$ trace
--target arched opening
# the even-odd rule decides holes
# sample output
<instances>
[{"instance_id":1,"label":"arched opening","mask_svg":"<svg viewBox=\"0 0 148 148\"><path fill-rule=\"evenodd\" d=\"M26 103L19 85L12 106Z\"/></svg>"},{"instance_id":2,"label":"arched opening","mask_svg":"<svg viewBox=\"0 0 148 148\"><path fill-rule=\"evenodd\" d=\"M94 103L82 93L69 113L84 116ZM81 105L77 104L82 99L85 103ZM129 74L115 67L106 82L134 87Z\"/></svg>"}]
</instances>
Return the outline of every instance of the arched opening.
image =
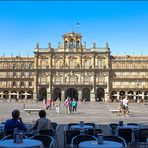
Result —
<instances>
[{"instance_id":1,"label":"arched opening","mask_svg":"<svg viewBox=\"0 0 148 148\"><path fill-rule=\"evenodd\" d=\"M11 99L18 100L17 98L17 94L16 91L13 91L9 94L11 95Z\"/></svg>"},{"instance_id":2,"label":"arched opening","mask_svg":"<svg viewBox=\"0 0 148 148\"><path fill-rule=\"evenodd\" d=\"M4 93L3 96L4 99L8 99L9 97L9 93L6 89L3 93Z\"/></svg>"},{"instance_id":3,"label":"arched opening","mask_svg":"<svg viewBox=\"0 0 148 148\"><path fill-rule=\"evenodd\" d=\"M39 91L39 95L38 99L39 101L43 101L43 99L47 99L47 89L45 88L41 88Z\"/></svg>"},{"instance_id":4,"label":"arched opening","mask_svg":"<svg viewBox=\"0 0 148 148\"><path fill-rule=\"evenodd\" d=\"M27 95L27 99L33 99L33 92L31 91L26 92L29 93Z\"/></svg>"},{"instance_id":5,"label":"arched opening","mask_svg":"<svg viewBox=\"0 0 148 148\"><path fill-rule=\"evenodd\" d=\"M121 98L125 97L125 91L120 91L119 95L120 95Z\"/></svg>"},{"instance_id":6,"label":"arched opening","mask_svg":"<svg viewBox=\"0 0 148 148\"><path fill-rule=\"evenodd\" d=\"M24 99L25 97L25 92L24 91L20 91L19 95L19 99Z\"/></svg>"},{"instance_id":7,"label":"arched opening","mask_svg":"<svg viewBox=\"0 0 148 148\"><path fill-rule=\"evenodd\" d=\"M97 90L97 94L96 101L103 101L104 100L105 92L103 88L98 88Z\"/></svg>"},{"instance_id":8,"label":"arched opening","mask_svg":"<svg viewBox=\"0 0 148 148\"><path fill-rule=\"evenodd\" d=\"M53 92L53 100L56 101L58 99L60 99L61 102L61 89L59 88L55 88Z\"/></svg>"},{"instance_id":9,"label":"arched opening","mask_svg":"<svg viewBox=\"0 0 148 148\"><path fill-rule=\"evenodd\" d=\"M68 96L72 99L75 98L77 102L78 100L78 91L77 90L73 88L70 88L66 90L65 93L65 98L67 98Z\"/></svg>"},{"instance_id":10,"label":"arched opening","mask_svg":"<svg viewBox=\"0 0 148 148\"><path fill-rule=\"evenodd\" d=\"M88 88L84 88L82 91L82 98L79 99L85 99L85 101L90 101L90 89Z\"/></svg>"},{"instance_id":11,"label":"arched opening","mask_svg":"<svg viewBox=\"0 0 148 148\"><path fill-rule=\"evenodd\" d=\"M148 91L147 91L143 94L145 95L144 98L145 101L148 101Z\"/></svg>"},{"instance_id":12,"label":"arched opening","mask_svg":"<svg viewBox=\"0 0 148 148\"><path fill-rule=\"evenodd\" d=\"M128 101L133 101L134 99L134 95L133 91L129 91L127 95L127 98L130 100Z\"/></svg>"},{"instance_id":13,"label":"arched opening","mask_svg":"<svg viewBox=\"0 0 148 148\"><path fill-rule=\"evenodd\" d=\"M118 96L117 91L112 91L111 94L111 101L114 102L114 100L117 100L117 98L119 95Z\"/></svg>"}]
</instances>

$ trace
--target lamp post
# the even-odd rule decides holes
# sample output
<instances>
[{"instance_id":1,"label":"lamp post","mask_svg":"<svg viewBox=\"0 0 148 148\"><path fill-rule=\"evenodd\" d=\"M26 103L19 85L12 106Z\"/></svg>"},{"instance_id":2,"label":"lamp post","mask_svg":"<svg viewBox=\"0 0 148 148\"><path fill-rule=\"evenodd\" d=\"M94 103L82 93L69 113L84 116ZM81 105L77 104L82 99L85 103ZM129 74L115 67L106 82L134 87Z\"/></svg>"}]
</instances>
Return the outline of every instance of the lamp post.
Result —
<instances>
[{"instance_id":1,"label":"lamp post","mask_svg":"<svg viewBox=\"0 0 148 148\"><path fill-rule=\"evenodd\" d=\"M137 80L136 82L138 90L138 96L137 103L139 103L139 95L140 91L139 87L141 83L141 81Z\"/></svg>"}]
</instances>

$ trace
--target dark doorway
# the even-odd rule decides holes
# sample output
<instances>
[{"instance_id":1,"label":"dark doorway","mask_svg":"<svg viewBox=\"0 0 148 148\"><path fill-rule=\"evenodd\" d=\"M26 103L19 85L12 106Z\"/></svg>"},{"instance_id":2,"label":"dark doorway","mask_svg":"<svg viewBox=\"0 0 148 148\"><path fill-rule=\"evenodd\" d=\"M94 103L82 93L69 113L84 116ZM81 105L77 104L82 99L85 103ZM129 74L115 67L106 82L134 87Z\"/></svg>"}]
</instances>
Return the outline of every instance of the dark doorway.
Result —
<instances>
[{"instance_id":1,"label":"dark doorway","mask_svg":"<svg viewBox=\"0 0 148 148\"><path fill-rule=\"evenodd\" d=\"M88 88L84 88L82 92L82 100L85 99L85 101L90 101L90 89Z\"/></svg>"},{"instance_id":2,"label":"dark doorway","mask_svg":"<svg viewBox=\"0 0 148 148\"><path fill-rule=\"evenodd\" d=\"M41 88L39 91L39 95L38 99L39 101L43 101L43 99L47 99L47 89L45 88Z\"/></svg>"},{"instance_id":3,"label":"dark doorway","mask_svg":"<svg viewBox=\"0 0 148 148\"><path fill-rule=\"evenodd\" d=\"M98 88L97 91L96 101L103 101L105 92L103 88Z\"/></svg>"},{"instance_id":4,"label":"dark doorway","mask_svg":"<svg viewBox=\"0 0 148 148\"><path fill-rule=\"evenodd\" d=\"M59 88L55 88L53 92L53 100L55 101L59 98L61 102L61 89Z\"/></svg>"},{"instance_id":5,"label":"dark doorway","mask_svg":"<svg viewBox=\"0 0 148 148\"><path fill-rule=\"evenodd\" d=\"M70 88L66 90L65 93L65 98L69 97L68 96L73 99L73 98L77 99L75 100L78 101L78 91L77 90L73 88Z\"/></svg>"}]
</instances>

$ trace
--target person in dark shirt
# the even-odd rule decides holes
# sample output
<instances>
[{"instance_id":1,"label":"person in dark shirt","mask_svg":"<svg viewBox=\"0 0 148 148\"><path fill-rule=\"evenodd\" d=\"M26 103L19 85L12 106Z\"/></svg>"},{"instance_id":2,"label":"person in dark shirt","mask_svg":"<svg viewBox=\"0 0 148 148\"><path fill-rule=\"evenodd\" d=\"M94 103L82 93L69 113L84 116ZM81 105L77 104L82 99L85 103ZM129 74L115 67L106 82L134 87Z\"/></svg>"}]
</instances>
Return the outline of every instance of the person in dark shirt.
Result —
<instances>
[{"instance_id":1,"label":"person in dark shirt","mask_svg":"<svg viewBox=\"0 0 148 148\"><path fill-rule=\"evenodd\" d=\"M20 116L20 111L18 110L13 110L12 113L12 119L8 119L5 124L4 129L5 131L12 130L15 128L19 129L17 130L27 131L27 129Z\"/></svg>"}]
</instances>

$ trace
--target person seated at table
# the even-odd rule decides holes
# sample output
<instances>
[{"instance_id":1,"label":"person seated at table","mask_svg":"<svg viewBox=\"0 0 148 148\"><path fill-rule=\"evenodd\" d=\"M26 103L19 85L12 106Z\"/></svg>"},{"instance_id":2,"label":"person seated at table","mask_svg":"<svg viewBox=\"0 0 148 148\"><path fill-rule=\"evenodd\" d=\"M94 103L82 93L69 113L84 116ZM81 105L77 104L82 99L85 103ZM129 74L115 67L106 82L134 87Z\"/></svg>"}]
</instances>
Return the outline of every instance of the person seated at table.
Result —
<instances>
[{"instance_id":1,"label":"person seated at table","mask_svg":"<svg viewBox=\"0 0 148 148\"><path fill-rule=\"evenodd\" d=\"M36 120L35 124L32 129L35 130L48 130L52 129L53 130L52 128L50 119L46 118L46 111L44 110L40 110L39 112L39 116L40 118Z\"/></svg>"},{"instance_id":2,"label":"person seated at table","mask_svg":"<svg viewBox=\"0 0 148 148\"><path fill-rule=\"evenodd\" d=\"M12 119L10 119L6 120L6 122L4 128L5 131L13 131L14 128L17 128L18 130L27 131L26 125L24 124L21 117L20 116L20 111L18 110L13 110L12 113Z\"/></svg>"}]
</instances>

